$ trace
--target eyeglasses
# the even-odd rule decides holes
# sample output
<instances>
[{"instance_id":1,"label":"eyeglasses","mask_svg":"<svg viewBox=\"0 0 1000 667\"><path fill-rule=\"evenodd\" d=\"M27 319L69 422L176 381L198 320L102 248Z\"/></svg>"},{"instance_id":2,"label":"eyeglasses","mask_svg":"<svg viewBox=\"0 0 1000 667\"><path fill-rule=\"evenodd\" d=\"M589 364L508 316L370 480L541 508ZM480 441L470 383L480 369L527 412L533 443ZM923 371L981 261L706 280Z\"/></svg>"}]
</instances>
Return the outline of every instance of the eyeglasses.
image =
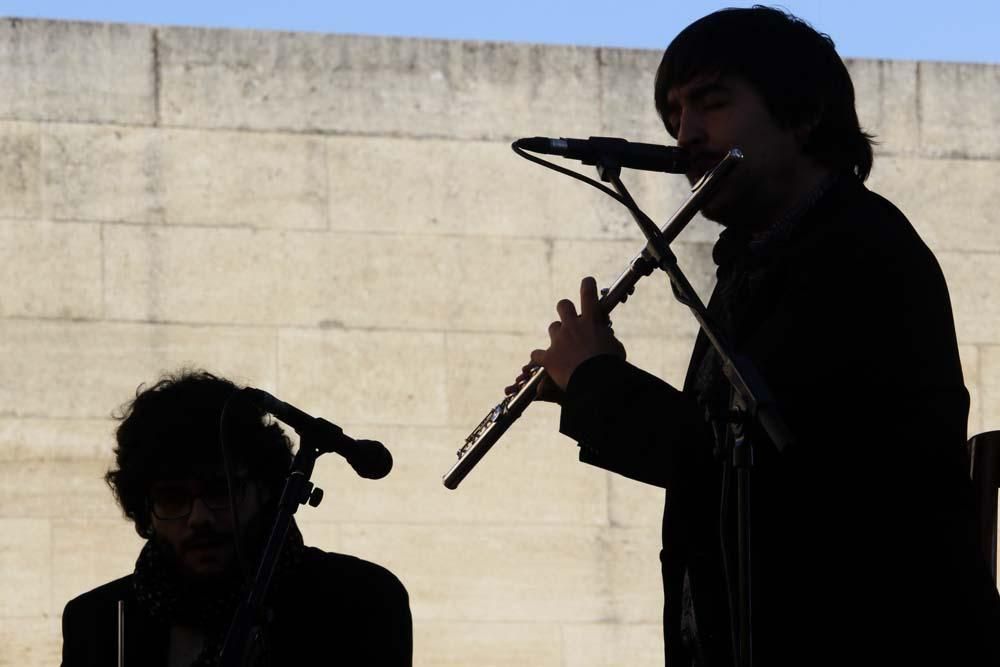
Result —
<instances>
[{"instance_id":1,"label":"eyeglasses","mask_svg":"<svg viewBox=\"0 0 1000 667\"><path fill-rule=\"evenodd\" d=\"M168 482L157 483L151 488L148 501L152 514L159 520L176 520L188 517L193 509L194 500L200 498L207 508L214 511L231 509L231 501L225 477L204 480ZM238 505L245 498L246 487L245 478L234 478L233 498Z\"/></svg>"}]
</instances>

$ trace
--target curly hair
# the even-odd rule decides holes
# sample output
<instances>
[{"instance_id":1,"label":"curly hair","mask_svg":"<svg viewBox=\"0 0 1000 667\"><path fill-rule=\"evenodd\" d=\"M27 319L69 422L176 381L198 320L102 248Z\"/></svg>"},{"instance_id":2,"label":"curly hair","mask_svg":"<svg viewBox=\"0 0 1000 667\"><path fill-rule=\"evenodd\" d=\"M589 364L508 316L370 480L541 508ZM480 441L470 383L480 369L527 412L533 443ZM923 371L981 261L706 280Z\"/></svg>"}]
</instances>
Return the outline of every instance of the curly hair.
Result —
<instances>
[{"instance_id":1,"label":"curly hair","mask_svg":"<svg viewBox=\"0 0 1000 667\"><path fill-rule=\"evenodd\" d=\"M114 416L121 421L116 431L115 467L107 471L105 478L125 516L133 521L136 532L143 538L148 537L151 524L147 501L151 484L158 479L191 477L200 466L223 466L220 442L220 421L223 409L240 388L229 380L204 371L186 369L163 377L150 387L140 385L133 400L122 406ZM277 497L292 460L291 443L279 425L270 420L262 410L244 400L233 400L228 406L226 420L226 439L229 457L234 465L245 467L250 478L272 491L272 496Z\"/></svg>"},{"instance_id":2,"label":"curly hair","mask_svg":"<svg viewBox=\"0 0 1000 667\"><path fill-rule=\"evenodd\" d=\"M700 76L733 75L744 79L760 93L773 117L783 128L803 128L809 130L802 150L824 166L840 171L851 171L862 181L868 177L873 161L873 136L861 130L856 111L854 88L846 67L836 52L834 43L828 35L818 32L803 20L779 9L756 5L751 8L733 8L717 11L694 22L677 35L665 51L656 75L654 104L662 119L666 119L667 95L671 89L685 84Z\"/></svg>"}]
</instances>

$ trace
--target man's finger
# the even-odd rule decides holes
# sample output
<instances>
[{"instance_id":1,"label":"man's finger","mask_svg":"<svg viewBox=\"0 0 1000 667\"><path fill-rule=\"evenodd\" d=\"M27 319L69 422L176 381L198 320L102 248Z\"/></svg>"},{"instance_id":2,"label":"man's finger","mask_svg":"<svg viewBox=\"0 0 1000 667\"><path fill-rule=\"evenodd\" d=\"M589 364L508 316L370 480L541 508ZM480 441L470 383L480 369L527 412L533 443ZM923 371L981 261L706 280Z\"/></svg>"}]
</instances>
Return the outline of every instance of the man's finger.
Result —
<instances>
[{"instance_id":1,"label":"man's finger","mask_svg":"<svg viewBox=\"0 0 1000 667\"><path fill-rule=\"evenodd\" d=\"M543 365L544 360L546 352L546 350L536 349L531 352L530 357L532 365L539 366Z\"/></svg>"},{"instance_id":2,"label":"man's finger","mask_svg":"<svg viewBox=\"0 0 1000 667\"><path fill-rule=\"evenodd\" d=\"M548 328L548 332L550 340L554 341L556 335L561 327L562 323L561 321L553 321Z\"/></svg>"},{"instance_id":3,"label":"man's finger","mask_svg":"<svg viewBox=\"0 0 1000 667\"><path fill-rule=\"evenodd\" d=\"M563 322L574 320L578 317L575 306L571 300L563 299L556 304L556 309L559 316Z\"/></svg>"},{"instance_id":4,"label":"man's finger","mask_svg":"<svg viewBox=\"0 0 1000 667\"><path fill-rule=\"evenodd\" d=\"M595 278L588 276L581 281L580 291L581 313L583 318L590 319L598 318L599 309L598 300L598 292Z\"/></svg>"}]
</instances>

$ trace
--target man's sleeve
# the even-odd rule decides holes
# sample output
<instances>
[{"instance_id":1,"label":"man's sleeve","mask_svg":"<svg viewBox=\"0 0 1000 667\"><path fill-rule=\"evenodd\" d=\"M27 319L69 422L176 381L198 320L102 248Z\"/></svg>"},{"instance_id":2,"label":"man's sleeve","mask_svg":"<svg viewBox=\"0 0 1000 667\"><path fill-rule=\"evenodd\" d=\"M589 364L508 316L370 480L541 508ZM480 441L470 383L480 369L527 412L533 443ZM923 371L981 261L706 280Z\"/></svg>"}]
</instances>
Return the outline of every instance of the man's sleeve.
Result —
<instances>
[{"instance_id":1,"label":"man's sleeve","mask_svg":"<svg viewBox=\"0 0 1000 667\"><path fill-rule=\"evenodd\" d=\"M587 360L575 370L567 387L561 412L560 432L578 441L580 448L580 460L645 483L668 488L684 466L684 461L692 454L710 455L713 437L695 401L667 383L617 357L604 355Z\"/></svg>"},{"instance_id":2,"label":"man's sleeve","mask_svg":"<svg viewBox=\"0 0 1000 667\"><path fill-rule=\"evenodd\" d=\"M412 663L412 620L407 590L399 579L389 570L377 564L352 558L353 570L349 575L354 589L353 602L349 611L345 611L354 621L350 639L355 646L350 657L360 664L384 665L388 667L409 667ZM342 571L337 578L342 578L347 571Z\"/></svg>"},{"instance_id":3,"label":"man's sleeve","mask_svg":"<svg viewBox=\"0 0 1000 667\"><path fill-rule=\"evenodd\" d=\"M79 604L78 600L72 600L65 605L61 620L63 641L62 648L62 667L72 667L85 665L87 661L83 654L84 650L79 634L80 618L78 612Z\"/></svg>"},{"instance_id":4,"label":"man's sleeve","mask_svg":"<svg viewBox=\"0 0 1000 667\"><path fill-rule=\"evenodd\" d=\"M383 646L384 652L377 664L396 665L403 667L409 667L412 663L412 619L407 591L397 577L386 571L388 575L383 582L383 592L379 599L381 603L378 613L384 618L387 635Z\"/></svg>"}]
</instances>

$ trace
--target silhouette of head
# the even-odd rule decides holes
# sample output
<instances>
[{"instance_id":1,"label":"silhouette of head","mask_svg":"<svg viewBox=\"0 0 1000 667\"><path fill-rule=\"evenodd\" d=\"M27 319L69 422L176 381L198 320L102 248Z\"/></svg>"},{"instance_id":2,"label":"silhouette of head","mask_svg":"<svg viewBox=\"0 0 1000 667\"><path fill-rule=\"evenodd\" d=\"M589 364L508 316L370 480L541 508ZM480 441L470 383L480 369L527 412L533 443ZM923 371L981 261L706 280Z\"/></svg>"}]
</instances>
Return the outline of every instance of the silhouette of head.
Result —
<instances>
[{"instance_id":1,"label":"silhouette of head","mask_svg":"<svg viewBox=\"0 0 1000 667\"><path fill-rule=\"evenodd\" d=\"M803 20L781 10L758 5L751 8L732 8L715 12L696 21L679 33L666 50L656 74L655 105L664 123L668 121L668 92L697 78L732 77L745 81L757 92L779 127L800 131L802 150L821 164L835 171L850 171L863 181L868 177L872 164L872 137L861 130L856 112L854 88L845 65L836 52L830 37L815 30ZM668 131L675 132L668 124Z\"/></svg>"},{"instance_id":2,"label":"silhouette of head","mask_svg":"<svg viewBox=\"0 0 1000 667\"><path fill-rule=\"evenodd\" d=\"M243 400L230 400L239 389L234 383L204 371L184 371L164 377L150 387L139 386L135 399L121 407L116 435L116 468L109 470L105 477L127 518L131 519L139 536L158 539L170 545L182 566L194 574L214 574L229 566L233 557L233 502L242 528L254 522L277 498L291 462L291 445L280 427L269 420L261 410ZM226 446L233 478L232 496L227 485L220 441L220 419L226 406Z\"/></svg>"}]
</instances>

